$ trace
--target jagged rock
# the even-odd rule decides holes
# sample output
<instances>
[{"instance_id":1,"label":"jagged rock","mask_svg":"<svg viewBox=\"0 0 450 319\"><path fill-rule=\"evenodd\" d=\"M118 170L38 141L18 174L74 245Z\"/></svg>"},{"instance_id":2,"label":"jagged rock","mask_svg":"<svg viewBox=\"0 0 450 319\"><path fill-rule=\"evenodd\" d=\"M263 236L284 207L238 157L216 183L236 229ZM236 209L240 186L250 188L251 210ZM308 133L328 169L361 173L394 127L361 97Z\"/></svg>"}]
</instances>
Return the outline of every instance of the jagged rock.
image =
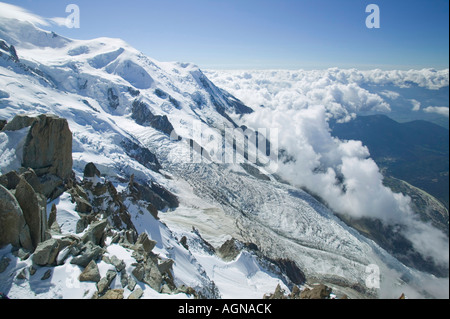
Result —
<instances>
[{"instance_id":1,"label":"jagged rock","mask_svg":"<svg viewBox=\"0 0 450 319\"><path fill-rule=\"evenodd\" d=\"M102 295L108 290L113 280L116 278L117 274L115 271L109 270L108 269L106 276L106 277L101 278L97 284L97 289L99 294Z\"/></svg>"},{"instance_id":2,"label":"jagged rock","mask_svg":"<svg viewBox=\"0 0 450 319\"><path fill-rule=\"evenodd\" d=\"M91 213L93 209L91 203L90 205L89 201L81 197L75 196L77 197L72 197L74 200L76 204L75 210L80 213L85 214L89 214Z\"/></svg>"},{"instance_id":3,"label":"jagged rock","mask_svg":"<svg viewBox=\"0 0 450 319\"><path fill-rule=\"evenodd\" d=\"M96 261L100 259L104 252L104 250L100 247L95 245L91 242L87 242L81 249L81 252L72 259L70 263L84 267L88 267L86 266L92 261ZM77 250L77 247L73 247L74 250ZM76 251L72 253L76 254Z\"/></svg>"},{"instance_id":4,"label":"jagged rock","mask_svg":"<svg viewBox=\"0 0 450 319\"><path fill-rule=\"evenodd\" d=\"M154 115L150 110L147 104L139 100L135 100L132 105L132 117L136 122L138 124L144 126L149 126L166 134L170 136L174 129L167 116Z\"/></svg>"},{"instance_id":5,"label":"jagged rock","mask_svg":"<svg viewBox=\"0 0 450 319\"><path fill-rule=\"evenodd\" d=\"M15 62L19 62L20 61L15 48L12 44L9 49L10 55L11 55L11 59Z\"/></svg>"},{"instance_id":6,"label":"jagged rock","mask_svg":"<svg viewBox=\"0 0 450 319\"><path fill-rule=\"evenodd\" d=\"M65 190L64 181L59 177L55 175L51 174L47 174L43 175L39 178L40 184L41 193L47 198L51 200L53 200L59 197Z\"/></svg>"},{"instance_id":7,"label":"jagged rock","mask_svg":"<svg viewBox=\"0 0 450 319\"><path fill-rule=\"evenodd\" d=\"M124 298L124 290L122 289L111 289L113 290L108 290L103 296L98 299L119 300L120 300Z\"/></svg>"},{"instance_id":8,"label":"jagged rock","mask_svg":"<svg viewBox=\"0 0 450 319\"><path fill-rule=\"evenodd\" d=\"M10 244L16 247L21 247L21 235L23 239L27 237L26 233L28 229L28 238L30 238L29 231L24 218L22 210L16 198L4 187L0 184L0 248ZM32 248L31 246L26 248ZM25 243L26 246L29 246Z\"/></svg>"},{"instance_id":9,"label":"jagged rock","mask_svg":"<svg viewBox=\"0 0 450 319\"><path fill-rule=\"evenodd\" d=\"M97 168L94 163L91 162L86 165L84 171L84 178L88 178L99 177L101 176L100 172Z\"/></svg>"},{"instance_id":10,"label":"jagged rock","mask_svg":"<svg viewBox=\"0 0 450 319\"><path fill-rule=\"evenodd\" d=\"M279 267L282 273L286 275L292 282L293 283L297 285L301 285L305 283L306 281L306 276L304 273L297 265L294 261L287 259L269 259L269 261L273 263Z\"/></svg>"},{"instance_id":11,"label":"jagged rock","mask_svg":"<svg viewBox=\"0 0 450 319\"><path fill-rule=\"evenodd\" d=\"M240 254L241 250L236 240L233 238L234 239L227 240L217 251L218 255L223 259L226 261L231 261L233 260Z\"/></svg>"},{"instance_id":12,"label":"jagged rock","mask_svg":"<svg viewBox=\"0 0 450 319\"><path fill-rule=\"evenodd\" d=\"M7 123L3 130L4 131L17 131L22 129L26 127L30 127L36 119L36 117L24 114L19 114L14 117L11 121Z\"/></svg>"},{"instance_id":13,"label":"jagged rock","mask_svg":"<svg viewBox=\"0 0 450 319\"><path fill-rule=\"evenodd\" d=\"M23 268L16 277L16 279L21 280L26 280L28 277L28 272L26 268Z\"/></svg>"},{"instance_id":14,"label":"jagged rock","mask_svg":"<svg viewBox=\"0 0 450 319\"><path fill-rule=\"evenodd\" d=\"M91 261L86 267L80 275L78 279L82 282L90 281L98 283L101 279L101 276L96 262L92 260Z\"/></svg>"},{"instance_id":15,"label":"jagged rock","mask_svg":"<svg viewBox=\"0 0 450 319\"><path fill-rule=\"evenodd\" d=\"M135 280L130 276L129 275L127 287L130 291L134 291L135 288L137 284Z\"/></svg>"},{"instance_id":16,"label":"jagged rock","mask_svg":"<svg viewBox=\"0 0 450 319\"><path fill-rule=\"evenodd\" d=\"M42 278L40 279L43 281L48 279L52 276L53 272L53 270L52 269L48 269L44 274Z\"/></svg>"},{"instance_id":17,"label":"jagged rock","mask_svg":"<svg viewBox=\"0 0 450 319\"><path fill-rule=\"evenodd\" d=\"M8 123L7 120L0 119L0 131L4 130L3 129L7 124Z\"/></svg>"},{"instance_id":18,"label":"jagged rock","mask_svg":"<svg viewBox=\"0 0 450 319\"><path fill-rule=\"evenodd\" d=\"M147 284L156 291L159 292L161 291L161 287L163 280L162 274L161 273L158 268L157 264L152 261L149 257L146 262L144 268L145 272L142 281Z\"/></svg>"},{"instance_id":19,"label":"jagged rock","mask_svg":"<svg viewBox=\"0 0 450 319\"><path fill-rule=\"evenodd\" d=\"M122 271L121 273L121 277L120 279L122 288L125 288L129 283L129 277L127 273L125 272L127 271Z\"/></svg>"},{"instance_id":20,"label":"jagged rock","mask_svg":"<svg viewBox=\"0 0 450 319\"><path fill-rule=\"evenodd\" d=\"M143 147L129 139L124 139L121 143L121 145L124 149L128 156L134 159L144 166L150 169L155 171L159 171L162 167L159 162L156 156L147 149L148 148Z\"/></svg>"},{"instance_id":21,"label":"jagged rock","mask_svg":"<svg viewBox=\"0 0 450 319\"><path fill-rule=\"evenodd\" d=\"M126 265L123 260L118 259L115 255L114 255L110 257L110 261L113 266L115 267L117 272L120 272L125 269Z\"/></svg>"},{"instance_id":22,"label":"jagged rock","mask_svg":"<svg viewBox=\"0 0 450 319\"><path fill-rule=\"evenodd\" d=\"M72 135L67 120L58 117L54 115L40 115L33 123L27 136L23 150L23 161L22 166L33 168L38 176L42 176L46 174L50 174L55 175L64 180L70 177L72 170Z\"/></svg>"},{"instance_id":23,"label":"jagged rock","mask_svg":"<svg viewBox=\"0 0 450 319\"><path fill-rule=\"evenodd\" d=\"M174 290L170 288L169 285L165 284L164 284L161 289L161 293L164 294L171 294L173 291Z\"/></svg>"},{"instance_id":24,"label":"jagged rock","mask_svg":"<svg viewBox=\"0 0 450 319\"><path fill-rule=\"evenodd\" d=\"M36 174L33 169L30 168L26 169L22 168L21 170L20 177L23 177L30 185L35 191L36 193L40 193L41 194L46 195L42 184L39 178Z\"/></svg>"},{"instance_id":25,"label":"jagged rock","mask_svg":"<svg viewBox=\"0 0 450 319\"><path fill-rule=\"evenodd\" d=\"M109 104L110 107L114 109L118 109L116 108L120 105L119 100L119 96L116 94L114 89L112 88L108 88L107 93L107 97Z\"/></svg>"},{"instance_id":26,"label":"jagged rock","mask_svg":"<svg viewBox=\"0 0 450 319\"><path fill-rule=\"evenodd\" d=\"M48 218L48 228L51 228L52 224L56 222L57 212L57 208L55 204L52 204L51 211Z\"/></svg>"},{"instance_id":27,"label":"jagged rock","mask_svg":"<svg viewBox=\"0 0 450 319\"><path fill-rule=\"evenodd\" d=\"M139 263L135 265L135 267L132 272L133 276L139 281L143 281L145 273L145 269L143 264L141 263Z\"/></svg>"},{"instance_id":28,"label":"jagged rock","mask_svg":"<svg viewBox=\"0 0 450 319\"><path fill-rule=\"evenodd\" d=\"M267 299L273 299L278 300L283 299L287 299L286 295L285 297L285 292L281 287L279 283L276 288L274 293L270 295Z\"/></svg>"},{"instance_id":29,"label":"jagged rock","mask_svg":"<svg viewBox=\"0 0 450 319\"><path fill-rule=\"evenodd\" d=\"M55 204L53 204L51 208L51 211L49 215L47 224L49 228L51 233L60 234L61 234L61 229L56 219L57 217L57 208Z\"/></svg>"},{"instance_id":30,"label":"jagged rock","mask_svg":"<svg viewBox=\"0 0 450 319\"><path fill-rule=\"evenodd\" d=\"M307 288L300 293L300 299L330 299L330 295L332 291L332 289L322 284L321 284L317 286L316 286L312 289Z\"/></svg>"},{"instance_id":31,"label":"jagged rock","mask_svg":"<svg viewBox=\"0 0 450 319\"><path fill-rule=\"evenodd\" d=\"M7 257L4 256L0 261L0 273L2 273L8 268L11 261L11 259Z\"/></svg>"},{"instance_id":32,"label":"jagged rock","mask_svg":"<svg viewBox=\"0 0 450 319\"><path fill-rule=\"evenodd\" d=\"M300 297L301 291L297 285L294 285L290 295L291 300L292 299L300 299Z\"/></svg>"},{"instance_id":33,"label":"jagged rock","mask_svg":"<svg viewBox=\"0 0 450 319\"><path fill-rule=\"evenodd\" d=\"M44 242L39 243L32 257L32 260L35 265L42 266L46 266L55 264L59 252L60 246L58 240L54 239L50 239Z\"/></svg>"},{"instance_id":34,"label":"jagged rock","mask_svg":"<svg viewBox=\"0 0 450 319\"><path fill-rule=\"evenodd\" d=\"M35 249L39 243L40 243L46 239L47 223L46 207L45 199L40 198L40 195L36 193L29 183L22 177L15 191L15 196L22 210L26 223L29 228L32 244Z\"/></svg>"},{"instance_id":35,"label":"jagged rock","mask_svg":"<svg viewBox=\"0 0 450 319\"><path fill-rule=\"evenodd\" d=\"M0 185L3 185L6 189L11 190L15 189L19 183L20 181L20 177L17 173L16 171L11 171L1 176L0 177Z\"/></svg>"},{"instance_id":36,"label":"jagged rock","mask_svg":"<svg viewBox=\"0 0 450 319\"><path fill-rule=\"evenodd\" d=\"M143 291L141 288L139 288L134 291L134 292L129 295L128 299L132 300L136 300L141 298L142 297L144 292Z\"/></svg>"},{"instance_id":37,"label":"jagged rock","mask_svg":"<svg viewBox=\"0 0 450 319\"><path fill-rule=\"evenodd\" d=\"M104 232L108 222L107 220L103 220L101 221L95 222L90 225L86 233L83 235L82 240L83 243L87 243L89 241L93 243L95 245L103 246L104 245L103 241L105 236Z\"/></svg>"},{"instance_id":38,"label":"jagged rock","mask_svg":"<svg viewBox=\"0 0 450 319\"><path fill-rule=\"evenodd\" d=\"M179 202L176 196L167 190L163 187L157 184L152 182L148 185L143 183L142 184L138 182L131 178L128 188L128 194L136 200L142 200L152 205L156 210L156 215L158 210L163 210L167 208L175 208L179 206ZM149 210L154 210L151 206Z\"/></svg>"},{"instance_id":39,"label":"jagged rock","mask_svg":"<svg viewBox=\"0 0 450 319\"><path fill-rule=\"evenodd\" d=\"M168 260L164 260L162 263L158 264L158 269L159 269L161 274L165 274L170 273L174 264L174 260L170 259L166 259Z\"/></svg>"},{"instance_id":40,"label":"jagged rock","mask_svg":"<svg viewBox=\"0 0 450 319\"><path fill-rule=\"evenodd\" d=\"M143 250L144 248L145 253L149 254L154 248L156 246L157 242L150 239L149 238L147 234L148 233L141 233L136 241L136 244L134 245L142 245Z\"/></svg>"},{"instance_id":41,"label":"jagged rock","mask_svg":"<svg viewBox=\"0 0 450 319\"><path fill-rule=\"evenodd\" d=\"M187 243L187 238L188 237L184 236L179 240L181 241L179 241L182 246L187 250L189 250L189 247Z\"/></svg>"}]
</instances>

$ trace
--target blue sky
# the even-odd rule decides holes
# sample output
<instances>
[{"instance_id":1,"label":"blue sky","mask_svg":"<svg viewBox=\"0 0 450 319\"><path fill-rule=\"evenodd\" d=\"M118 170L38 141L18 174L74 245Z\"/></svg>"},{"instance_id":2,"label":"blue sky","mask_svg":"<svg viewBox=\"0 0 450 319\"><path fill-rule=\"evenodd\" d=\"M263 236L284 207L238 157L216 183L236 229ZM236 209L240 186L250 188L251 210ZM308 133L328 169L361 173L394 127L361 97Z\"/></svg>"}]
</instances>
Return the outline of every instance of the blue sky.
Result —
<instances>
[{"instance_id":1,"label":"blue sky","mask_svg":"<svg viewBox=\"0 0 450 319\"><path fill-rule=\"evenodd\" d=\"M66 6L72 3L77 4L81 11L81 29L69 29L55 26L50 29L62 35L78 39L88 39L103 36L121 38L151 57L161 61L175 61L192 62L203 68L232 68L236 69L253 68L291 68L318 69L332 67L368 69L378 67L384 69L402 69L432 67L440 69L449 67L449 0L276 0L131 0L127 1L109 0L73 0L69 1L53 0L7 0L3 2L17 5L43 17L67 17ZM377 29L367 29L365 22L368 15L365 11L367 4L376 3L380 9L381 28Z\"/></svg>"}]
</instances>

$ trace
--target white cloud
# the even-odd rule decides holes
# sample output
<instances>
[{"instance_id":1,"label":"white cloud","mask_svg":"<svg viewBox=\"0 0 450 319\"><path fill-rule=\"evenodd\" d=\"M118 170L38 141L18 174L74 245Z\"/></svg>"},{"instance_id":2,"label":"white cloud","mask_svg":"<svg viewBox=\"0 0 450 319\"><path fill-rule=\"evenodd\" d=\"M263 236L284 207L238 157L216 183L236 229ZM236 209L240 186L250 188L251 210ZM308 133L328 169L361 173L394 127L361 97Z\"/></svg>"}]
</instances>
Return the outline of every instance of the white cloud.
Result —
<instances>
[{"instance_id":1,"label":"white cloud","mask_svg":"<svg viewBox=\"0 0 450 319\"><path fill-rule=\"evenodd\" d=\"M66 26L67 17L61 17L47 18L34 14L27 10L21 7L14 5L0 2L0 18L13 19L20 20L18 21L28 22L36 26L49 26L52 24L62 27Z\"/></svg>"},{"instance_id":2,"label":"white cloud","mask_svg":"<svg viewBox=\"0 0 450 319\"><path fill-rule=\"evenodd\" d=\"M420 111L421 107L421 103L418 101L414 99L411 99L410 102L411 102L413 106L412 111L416 111L414 112Z\"/></svg>"},{"instance_id":3,"label":"white cloud","mask_svg":"<svg viewBox=\"0 0 450 319\"><path fill-rule=\"evenodd\" d=\"M334 118L341 121L348 121L361 111L390 111L390 106L383 98L395 99L400 97L394 92L385 90L379 95L371 93L363 87L370 85L387 85L399 87L407 87L413 84L430 89L436 89L448 84L448 70L438 71L428 69L415 71L385 71L377 70L367 71L330 69L321 71L210 71L206 74L220 87L225 89L255 109L255 113L244 117L247 125L254 128L277 128L279 133L279 146L295 159L280 164L278 173L284 178L294 184L307 189L323 198L334 211L356 217L377 218L388 224L402 224L403 233L412 243L416 250L425 256L432 257L439 264L448 262L448 256L438 251L448 246L448 239L432 227L421 224L416 221L410 207L411 198L395 193L383 185L383 177L377 165L370 157L369 150L359 141L343 141L335 138L330 134L329 119ZM448 114L448 108L427 108L426 111L437 111ZM419 110L421 106L417 100L410 100L414 110Z\"/></svg>"},{"instance_id":4,"label":"white cloud","mask_svg":"<svg viewBox=\"0 0 450 319\"><path fill-rule=\"evenodd\" d=\"M0 18L16 19L22 21L31 23L35 25L48 26L49 24L46 19L34 14L23 8L13 5L5 3L0 2Z\"/></svg>"},{"instance_id":5,"label":"white cloud","mask_svg":"<svg viewBox=\"0 0 450 319\"><path fill-rule=\"evenodd\" d=\"M428 113L436 113L444 116L449 117L449 109L448 107L430 106L424 109L424 111Z\"/></svg>"},{"instance_id":6,"label":"white cloud","mask_svg":"<svg viewBox=\"0 0 450 319\"><path fill-rule=\"evenodd\" d=\"M396 92L387 90L383 90L385 91L380 92L381 95L387 98L394 100L399 98L400 96L400 94Z\"/></svg>"}]
</instances>

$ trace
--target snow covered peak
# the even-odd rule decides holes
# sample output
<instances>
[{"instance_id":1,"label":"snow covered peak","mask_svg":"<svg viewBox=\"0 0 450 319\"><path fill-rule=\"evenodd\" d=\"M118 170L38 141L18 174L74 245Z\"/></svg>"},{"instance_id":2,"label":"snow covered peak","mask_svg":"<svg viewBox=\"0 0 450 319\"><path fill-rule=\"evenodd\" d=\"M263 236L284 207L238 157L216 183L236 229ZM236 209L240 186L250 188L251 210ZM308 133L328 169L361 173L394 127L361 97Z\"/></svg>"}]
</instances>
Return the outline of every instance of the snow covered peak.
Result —
<instances>
[{"instance_id":1,"label":"snow covered peak","mask_svg":"<svg viewBox=\"0 0 450 319\"><path fill-rule=\"evenodd\" d=\"M0 38L8 42L18 48L61 48L72 41L64 37L60 36L53 32L46 31L33 24L34 19L28 20L20 20L16 18L11 18L2 14L0 17Z\"/></svg>"}]
</instances>

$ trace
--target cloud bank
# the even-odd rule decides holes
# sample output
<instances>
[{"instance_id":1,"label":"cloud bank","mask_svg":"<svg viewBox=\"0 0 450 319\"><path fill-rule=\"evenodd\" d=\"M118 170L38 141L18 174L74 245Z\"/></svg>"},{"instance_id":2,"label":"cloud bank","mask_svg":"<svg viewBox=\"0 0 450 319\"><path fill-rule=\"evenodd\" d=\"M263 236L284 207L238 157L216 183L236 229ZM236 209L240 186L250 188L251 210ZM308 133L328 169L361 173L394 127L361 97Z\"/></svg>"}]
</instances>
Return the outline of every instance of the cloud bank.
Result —
<instances>
[{"instance_id":1,"label":"cloud bank","mask_svg":"<svg viewBox=\"0 0 450 319\"><path fill-rule=\"evenodd\" d=\"M409 87L413 85L433 90L449 85L448 70L438 71L428 69L416 71L383 71L379 70L367 71L330 69L321 71L208 71L207 75L212 81L255 109L255 113L245 117L246 125L253 128L277 128L279 132L279 146L290 156L283 159L279 166L278 174L292 183L320 196L334 211L357 218L365 217L378 219L389 225L402 225L402 234L411 241L415 249L424 256L432 258L436 264L448 266L448 238L433 227L417 220L410 207L411 199L401 194L394 193L383 185L383 177L377 165L370 157L370 151L359 141L344 141L333 137L330 132L329 120L348 121L355 117L357 112L366 111L390 112L391 106L382 97L387 97L394 100L399 97L398 93L383 89L380 95L369 92L365 87L373 85L382 86ZM411 101L414 110L421 110L419 101ZM446 111L439 109L429 109L429 111Z\"/></svg>"}]
</instances>

